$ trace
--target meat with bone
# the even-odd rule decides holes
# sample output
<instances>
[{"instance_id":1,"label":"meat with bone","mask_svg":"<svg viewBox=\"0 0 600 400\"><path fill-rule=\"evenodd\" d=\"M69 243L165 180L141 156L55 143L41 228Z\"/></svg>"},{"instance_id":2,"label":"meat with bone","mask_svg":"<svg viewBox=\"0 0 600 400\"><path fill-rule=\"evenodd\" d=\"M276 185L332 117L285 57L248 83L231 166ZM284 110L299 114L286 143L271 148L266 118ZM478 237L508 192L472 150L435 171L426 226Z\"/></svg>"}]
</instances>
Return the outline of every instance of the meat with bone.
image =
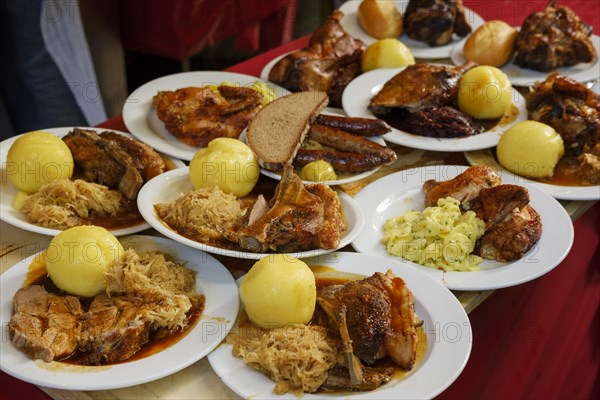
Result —
<instances>
[{"instance_id":1,"label":"meat with bone","mask_svg":"<svg viewBox=\"0 0 600 400\"><path fill-rule=\"evenodd\" d=\"M144 181L142 176L131 160L130 156L124 151L116 147L108 140L102 138L93 131L76 128L62 139L70 149L77 166L82 169L86 180L105 185L112 189L117 189L129 200L135 199Z\"/></svg>"},{"instance_id":2,"label":"meat with bone","mask_svg":"<svg viewBox=\"0 0 600 400\"><path fill-rule=\"evenodd\" d=\"M343 13L335 9L322 25L312 34L308 47L302 49L287 55L274 65L269 74L269 80L284 87L293 92L304 91L322 91L328 93L330 106L341 107L341 96L344 89L350 81L361 73L360 60L365 47L363 42L347 34L340 24Z\"/></svg>"},{"instance_id":3,"label":"meat with bone","mask_svg":"<svg viewBox=\"0 0 600 400\"><path fill-rule=\"evenodd\" d=\"M13 297L13 307L14 313L8 326L10 338L13 344L34 359L39 359L48 362L61 359L70 355L76 350L81 329L80 318L83 312L79 299L73 296L60 296L47 292L42 286L32 285L18 290Z\"/></svg>"},{"instance_id":4,"label":"meat with bone","mask_svg":"<svg viewBox=\"0 0 600 400\"><path fill-rule=\"evenodd\" d=\"M326 313L332 326L339 334L345 356L343 363L348 371L342 380L339 373L325 383L331 388L358 390L368 382L368 388L376 387L389 380L389 375L382 371L376 374L361 363L372 365L378 360L388 356L395 363L406 370L411 369L415 361L418 338L416 328L422 324L415 312L413 296L403 280L389 271L385 274L378 273L359 281L351 281L341 285L332 285L321 288L317 293L317 303ZM373 382L376 377L380 378Z\"/></svg>"},{"instance_id":5,"label":"meat with bone","mask_svg":"<svg viewBox=\"0 0 600 400\"><path fill-rule=\"evenodd\" d=\"M408 66L384 84L383 88L371 99L368 108L374 115L381 117L393 110L398 108L413 112L432 107L451 105L457 98L459 86L459 81L463 74L478 64L470 62L455 67L446 65L425 63Z\"/></svg>"},{"instance_id":6,"label":"meat with bone","mask_svg":"<svg viewBox=\"0 0 600 400\"><path fill-rule=\"evenodd\" d=\"M335 192L326 185L318 184L305 186L298 176L294 174L293 169L290 165L286 165L274 196L269 203L269 207L263 215L254 215L255 221L251 224L235 232L230 232L226 235L228 239L237 242L242 249L253 252L263 252L270 250L281 252L289 252L307 250L318 248L333 249L338 247L342 235L346 229L342 216L340 200Z\"/></svg>"},{"instance_id":7,"label":"meat with bone","mask_svg":"<svg viewBox=\"0 0 600 400\"><path fill-rule=\"evenodd\" d=\"M440 46L450 42L454 33L462 37L468 35L471 31L471 27L467 21L463 5L461 0L410 0L406 9L404 17L404 26L407 36L413 39L426 42L431 46Z\"/></svg>"},{"instance_id":8,"label":"meat with bone","mask_svg":"<svg viewBox=\"0 0 600 400\"><path fill-rule=\"evenodd\" d=\"M516 54L514 62L517 65L541 71L549 71L564 66L590 62L596 58L596 51L590 39L592 28L586 24L567 6L555 6L555 0L550 0L545 10L531 14L526 18L521 27L516 42Z\"/></svg>"},{"instance_id":9,"label":"meat with bone","mask_svg":"<svg viewBox=\"0 0 600 400\"><path fill-rule=\"evenodd\" d=\"M438 198L452 197L460 201L464 210L473 210L486 224L485 233L476 245L474 253L484 258L505 262L519 259L537 243L541 236L542 230L542 224L540 216L529 204L529 194L526 188L515 185L502 185L499 176L489 167L472 166L454 178L446 181L438 182L432 180L426 181L423 187L426 206L436 205Z\"/></svg>"},{"instance_id":10,"label":"meat with bone","mask_svg":"<svg viewBox=\"0 0 600 400\"><path fill-rule=\"evenodd\" d=\"M317 118L315 122L317 124L326 126L354 134L364 136L379 136L390 132L391 128L386 122L379 119L367 118L335 116L324 114L320 114Z\"/></svg>"}]
</instances>

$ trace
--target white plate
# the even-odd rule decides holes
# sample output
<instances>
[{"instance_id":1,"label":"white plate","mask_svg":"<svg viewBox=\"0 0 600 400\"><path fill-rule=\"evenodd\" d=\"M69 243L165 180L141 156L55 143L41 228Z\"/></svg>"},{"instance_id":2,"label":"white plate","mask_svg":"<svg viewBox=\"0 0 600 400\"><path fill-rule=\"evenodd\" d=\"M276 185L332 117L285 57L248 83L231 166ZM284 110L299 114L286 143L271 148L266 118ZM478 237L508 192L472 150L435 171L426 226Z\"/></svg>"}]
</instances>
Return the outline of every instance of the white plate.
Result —
<instances>
[{"instance_id":1,"label":"white plate","mask_svg":"<svg viewBox=\"0 0 600 400\"><path fill-rule=\"evenodd\" d=\"M137 139L166 154L189 161L197 151L198 147L190 146L180 141L166 130L163 122L159 120L152 105L152 98L158 91L173 90L192 86L199 87L213 84L217 85L225 81L243 86L249 86L260 79L256 77L237 73L214 71L194 71L175 74L166 76L150 81L136 89L126 100L123 109L123 120L128 129ZM277 97L289 94L287 90L267 81L263 81L274 91Z\"/></svg>"},{"instance_id":2,"label":"white plate","mask_svg":"<svg viewBox=\"0 0 600 400\"><path fill-rule=\"evenodd\" d=\"M273 253L254 253L242 251L224 249L197 242L181 235L166 225L157 215L154 208L155 204L174 201L179 195L187 193L193 190L189 175L189 168L180 168L160 175L152 179L143 187L138 196L138 207L145 220L155 229L166 236L185 245L212 253L238 258L249 259L258 259ZM348 229L341 239L339 248L346 246L358 235L364 224L364 218L360 209L351 197L342 192L338 192L346 221L348 225ZM289 254L297 258L306 258L332 252L336 250L316 249Z\"/></svg>"},{"instance_id":3,"label":"white plate","mask_svg":"<svg viewBox=\"0 0 600 400\"><path fill-rule=\"evenodd\" d=\"M196 289L206 297L205 308L196 325L180 341L156 354L134 361L108 366L74 366L58 362L46 363L42 361L33 361L26 355L17 349L8 338L8 323L12 315L12 297L25 281L29 265L39 255L34 255L20 262L1 275L1 300L0 317L2 324L2 335L4 339L0 345L0 366L3 371L19 379L39 386L68 390L101 390L127 387L155 380L174 373L192 364L206 355L217 346L234 324L239 310L239 297L237 285L226 268L210 255L163 238L134 235L122 240L123 245L127 243L139 252L157 250L171 254L188 268L197 272Z\"/></svg>"},{"instance_id":4,"label":"white plate","mask_svg":"<svg viewBox=\"0 0 600 400\"><path fill-rule=\"evenodd\" d=\"M502 174L504 183L520 184L526 183L530 186L535 187L557 199L568 200L600 200L600 185L590 186L563 186L545 183L529 179L512 173L501 166L496 160L492 154L491 149L486 149L477 151L465 152L465 157L471 165L482 165L491 167Z\"/></svg>"},{"instance_id":5,"label":"white plate","mask_svg":"<svg viewBox=\"0 0 600 400\"><path fill-rule=\"evenodd\" d=\"M433 398L449 386L461 373L469 357L472 343L470 322L463 308L454 295L441 285L425 275L399 262L361 254L341 252L306 260L309 265L325 265L341 271L369 276L378 271L383 273L389 269L404 280L414 295L416 312L424 322L424 330L427 335L428 345L426 352L420 364L416 365L411 373L402 380L392 380L374 391L358 392L349 392L339 391L331 393L304 394L302 398L311 399L319 398L336 399L404 399ZM230 389L243 398L298 399L293 394L277 395L273 393L274 382L257 371L246 365L242 359L233 356L231 345L223 343L208 356L209 362L216 373Z\"/></svg>"},{"instance_id":6,"label":"white plate","mask_svg":"<svg viewBox=\"0 0 600 400\"><path fill-rule=\"evenodd\" d=\"M438 138L422 136L406 132L392 127L392 131L382 137L387 141L409 147L424 150L452 152L474 150L492 147L498 143L501 133L517 123L527 119L527 113L523 96L517 90L512 90L513 96L513 104L518 108L518 114L512 122L504 124L499 124L481 134L463 138ZM405 68L377 69L363 74L350 82L344 91L342 97L342 103L345 113L352 117L377 118L367 108L372 97L379 92L387 81L404 69Z\"/></svg>"},{"instance_id":7,"label":"white plate","mask_svg":"<svg viewBox=\"0 0 600 400\"><path fill-rule=\"evenodd\" d=\"M419 265L388 253L382 241L382 226L387 219L401 215L411 209L424 210L422 186L427 179L449 180L465 170L465 166L428 166L403 171L387 176L369 185L357 194L355 198L365 214L365 227L351 245L357 252L381 256L402 261L428 274L452 290L487 290L512 286L532 280L548 272L558 265L567 255L573 243L574 235L572 221L561 204L551 197L537 188L522 182L529 192L531 205L540 215L543 226L541 238L521 259L507 263L485 260L480 264L481 270L471 272L443 271Z\"/></svg>"},{"instance_id":8,"label":"white plate","mask_svg":"<svg viewBox=\"0 0 600 400\"><path fill-rule=\"evenodd\" d=\"M536 81L544 81L550 72L544 72L526 68L522 68L514 64L512 60L500 68L508 77L513 85L518 86L530 86L534 85ZM584 82L600 78L600 58L597 56L595 60L589 63L581 63L568 67L562 67L555 70L563 75L570 77L580 82ZM453 47L451 54L452 62L457 65L464 63L466 59L463 53L464 39ZM600 54L600 37L597 35L592 35L591 39L597 54Z\"/></svg>"},{"instance_id":9,"label":"white plate","mask_svg":"<svg viewBox=\"0 0 600 400\"><path fill-rule=\"evenodd\" d=\"M379 170L380 166L360 173L352 174L340 174L341 178L334 180L323 181L319 182L327 185L340 185L349 183L354 182L367 177ZM281 180L281 171L271 171L261 167L260 170L261 174L276 180ZM385 142L381 136L374 136L372 137L368 137L368 139L382 146L386 146ZM246 142L245 137L246 130L244 130L240 136L240 141ZM310 181L304 181L303 179L303 183L308 184L313 184L316 182Z\"/></svg>"},{"instance_id":10,"label":"white plate","mask_svg":"<svg viewBox=\"0 0 600 400\"><path fill-rule=\"evenodd\" d=\"M430 47L427 43L409 38L406 34L402 34L399 39L410 49L414 57L420 59L434 59L449 58L453 46L462 38L457 35L453 35L453 40L446 45L435 47ZM344 12L344 16L341 21L341 25L348 34L363 41L368 45L378 40L365 32L360 25L358 19L358 8L361 2L358 0L350 0L341 5L339 9ZM473 31L485 22L483 18L469 8L464 7L466 18ZM408 0L395 0L397 8L404 17L406 8L408 4Z\"/></svg>"},{"instance_id":11,"label":"white plate","mask_svg":"<svg viewBox=\"0 0 600 400\"><path fill-rule=\"evenodd\" d=\"M286 56L295 51L290 51L274 58L265 65L261 71L260 78L265 81L269 81L269 74L274 65L280 60ZM329 114L345 116L345 114L342 108L332 107L327 106L323 111L325 113L329 113Z\"/></svg>"},{"instance_id":12,"label":"white plate","mask_svg":"<svg viewBox=\"0 0 600 400\"><path fill-rule=\"evenodd\" d=\"M0 143L0 159L2 163L2 178L0 183L2 191L2 195L0 199L0 220L22 229L32 232L50 236L54 236L61 232L60 230L39 226L28 222L24 214L20 211L13 208L11 204L15 195L18 193L18 189L6 178L6 159L8 151L15 140L23 135L18 135L5 140ZM146 222L138 223L140 224L122 228L109 230L116 236L121 236L136 233L151 228ZM74 129L71 127L63 127L59 128L43 129L43 130L62 138ZM92 130L98 133L106 131L111 131L131 138L131 135L123 132L102 128L82 127L82 129ZM169 158L177 169L186 165L180 160Z\"/></svg>"}]
</instances>

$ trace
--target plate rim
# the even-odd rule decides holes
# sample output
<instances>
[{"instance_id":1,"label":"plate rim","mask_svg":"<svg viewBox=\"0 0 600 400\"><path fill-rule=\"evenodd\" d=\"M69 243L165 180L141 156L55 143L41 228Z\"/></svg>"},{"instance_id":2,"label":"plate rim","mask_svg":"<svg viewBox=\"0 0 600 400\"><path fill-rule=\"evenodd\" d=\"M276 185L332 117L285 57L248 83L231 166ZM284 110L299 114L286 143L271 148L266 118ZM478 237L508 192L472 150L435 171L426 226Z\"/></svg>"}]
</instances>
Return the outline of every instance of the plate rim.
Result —
<instances>
[{"instance_id":1,"label":"plate rim","mask_svg":"<svg viewBox=\"0 0 600 400\"><path fill-rule=\"evenodd\" d=\"M202 250L209 253L216 254L242 259L250 259L257 260L274 253L254 253L224 249L194 241L178 233L170 228L156 216L153 203L154 197L151 193L160 193L154 189L163 185L163 181L170 180L177 182L187 179L189 175L189 167L169 171L154 178L147 183L149 183L145 191L143 187L138 196L138 208L144 219L156 230L165 236L175 241L194 248ZM336 191L344 208L345 215L350 211L355 220L355 225L347 228L348 230L342 238L338 249L317 249L291 253L280 253L299 258L305 258L330 253L335 251L349 244L357 236L364 225L364 216L361 209L351 197L342 191ZM189 182L190 189L191 191L191 182Z\"/></svg>"},{"instance_id":2,"label":"plate rim","mask_svg":"<svg viewBox=\"0 0 600 400\"><path fill-rule=\"evenodd\" d=\"M367 46L378 40L365 32L357 21L358 8L360 0L349 0L342 4L338 9L345 14L340 23L348 34L363 41ZM410 45L414 42L420 42L407 37L404 31L397 39L403 42L411 51L414 57L420 59L428 60L448 58L450 57L451 50L455 43L463 39L456 39L445 45L435 47L435 46L416 48ZM473 21L469 21L473 33L486 20L473 10L464 6L465 15L473 15ZM393 0L399 10L404 17L406 7L408 0Z\"/></svg>"},{"instance_id":3,"label":"plate rim","mask_svg":"<svg viewBox=\"0 0 600 400\"><path fill-rule=\"evenodd\" d=\"M488 270L466 272L452 271L443 271L422 266L396 256L389 255L384 247L379 246L377 255L396 260L401 262L428 274L442 283L451 290L472 291L489 290L509 287L528 282L546 274L559 265L570 252L574 239L574 230L572 221L563 206L554 198L537 188L526 184L521 184L528 189L531 199L531 203L537 203L536 208L544 225L540 241L520 259ZM469 167L454 165L432 165L399 171L382 178L368 185L356 195L355 199L362 208L365 215L365 227L351 244L355 251L371 254L373 243L380 243L379 239L369 240L368 236L372 222L372 217L375 213L378 206L389 197L384 189L380 195L376 193L383 188L398 188L402 187L405 191L421 189L425 176L429 179L438 177L442 169L453 170L449 173L443 175L444 179L450 179ZM555 252L560 253L558 257L542 264L535 256L548 248ZM561 240L560 245L554 244L549 232L557 228L561 230ZM518 269L528 265L537 265L537 269L532 267L528 270ZM381 228L373 229L381 238ZM545 210L538 209L541 202ZM539 249L541 244L550 247ZM552 211L546 210L548 206ZM402 185L397 184L402 181ZM528 257L532 257L530 262Z\"/></svg>"},{"instance_id":4,"label":"plate rim","mask_svg":"<svg viewBox=\"0 0 600 400\"><path fill-rule=\"evenodd\" d=\"M194 86L195 81L204 80L204 82L198 82L197 86L226 81L231 81L245 85L258 81L261 81L270 87L278 97L291 93L287 90L269 81L250 75L226 71L187 71L163 76L145 83L134 90L126 99L122 111L123 122L127 128L136 139L155 148L160 148L161 152L186 161L190 161L194 154L201 148L187 145L172 136L167 140L153 130L148 120L152 99L157 90L175 90L183 87ZM161 88L156 89L157 85Z\"/></svg>"},{"instance_id":5,"label":"plate rim","mask_svg":"<svg viewBox=\"0 0 600 400\"><path fill-rule=\"evenodd\" d=\"M508 62L499 68L507 75L513 86L526 87L530 87L538 81L544 80L551 73L558 72L565 76L572 78L580 82L588 82L596 80L600 78L600 57L597 56L595 60L589 63L582 64L591 64L585 69L572 73L568 70L576 66L563 67L546 72L525 68L521 68L515 65L512 59ZM452 49L449 57L454 65L459 65L468 60L464 57L463 48L468 36L455 44ZM509 67L521 70L525 69L528 72L535 75L534 77L520 77L510 73ZM592 33L591 40L597 54L600 54L600 36Z\"/></svg>"},{"instance_id":6,"label":"plate rim","mask_svg":"<svg viewBox=\"0 0 600 400\"><path fill-rule=\"evenodd\" d=\"M428 337L428 348L423 361L412 374L404 379L390 382L375 390L364 392L341 392L339 396L326 396L335 399L344 398L385 399L398 396L401 398L433 398L444 390L456 380L466 365L472 348L471 327L467 313L456 297L447 288L420 271L410 268L395 260L359 253L337 251L328 255L304 260L308 265L322 265L331 266L336 269L355 273L358 272L368 276L376 271L383 272L391 268L395 275L404 279L414 295L416 308L423 308L423 314L427 314L427 318L440 325L451 324L464 327L467 338L460 338L459 349L450 347L454 344L449 340L436 340L437 331L424 330ZM235 358L231 353L231 345L222 342L208 357L209 363L224 384L243 398L296 398L293 394L277 395L271 392L274 384L270 379L246 366L241 359ZM242 367L262 382L260 386L265 385L261 392L251 392L245 387L231 384L230 380ZM438 360L447 348L459 353L460 357L450 357L451 368L441 368L442 373L448 373L445 377L441 378ZM430 380L424 379L423 374L435 374L435 378L440 380L440 384L432 389ZM356 262L370 267L368 271L355 271ZM321 398L319 394L304 393L303 396L309 398ZM335 268L353 262L352 268ZM420 382L421 391L410 392ZM224 363L222 357L229 361L234 360L234 364ZM419 315L424 319L425 315Z\"/></svg>"},{"instance_id":7,"label":"plate rim","mask_svg":"<svg viewBox=\"0 0 600 400\"><path fill-rule=\"evenodd\" d=\"M438 138L422 136L402 131L392 126L392 132L383 135L384 139L389 142L417 149L432 151L459 152L488 148L496 146L502 133L519 122L525 121L527 117L524 98L516 89L512 88L513 103L519 113L515 119L508 123L496 126L491 129L474 136L462 138ZM391 78L407 67L397 68L380 68L362 74L350 82L342 94L342 105L347 115L355 117L377 118L365 107L372 95L380 91L382 86Z\"/></svg>"},{"instance_id":8,"label":"plate rim","mask_svg":"<svg viewBox=\"0 0 600 400\"><path fill-rule=\"evenodd\" d=\"M557 199L565 200L586 201L593 201L600 200L600 185L580 186L565 186L549 184L526 178L515 174L502 167L494 158L491 153L491 148L465 152L464 153L466 160L472 165L484 165L494 168L497 172L502 174L503 178L508 180L512 183L519 184L524 182L541 190ZM482 159L477 160L478 156ZM485 156L486 160L482 160Z\"/></svg>"},{"instance_id":9,"label":"plate rim","mask_svg":"<svg viewBox=\"0 0 600 400\"><path fill-rule=\"evenodd\" d=\"M0 219L8 224L27 231L48 236L55 236L63 230L39 226L19 219L12 215L12 205L1 204L0 209ZM71 127L60 127L41 129L38 131L45 131L62 138L70 131L76 128L91 130L98 132L110 131L126 137L131 138L129 133L113 129L94 127L79 127L73 126ZM122 236L141 232L150 228L149 224L144 221L132 226L116 229L108 229L114 236ZM27 132L6 139L0 143L0 161L2 162L3 170L6 163L6 159L9 148L18 138L26 134ZM181 160L165 155L178 169L185 165ZM19 192L7 178L5 182L1 182L2 186L7 185L13 190ZM8 195L3 189L3 198ZM11 203L15 195L11 195L10 199Z\"/></svg>"},{"instance_id":10,"label":"plate rim","mask_svg":"<svg viewBox=\"0 0 600 400\"><path fill-rule=\"evenodd\" d=\"M173 374L200 360L217 347L235 323L239 312L239 290L231 274L223 264L211 255L196 249L192 249L166 238L144 235L130 235L121 240L136 243L142 247L155 246L159 249L178 249L176 258L195 270L201 278L196 283L196 287L201 289L202 293L213 293L206 301L205 309L195 327L176 343L160 352L138 360L107 366L76 367L71 370L57 372L47 368L45 362L32 360L13 346L10 340L4 341L0 346L0 354L11 353L23 361L15 367L7 364L6 357L0 357L1 370L17 379L37 385L64 390L104 390L124 388L153 381ZM19 287L25 281L26 270L33 259L42 252L30 256L16 263L0 275L4 294L7 290L6 286L15 286L17 279ZM12 315L12 293L2 296L1 310L3 319ZM188 348L191 342L196 343L200 333L208 345L198 353L190 352ZM223 321L215 322L222 316L208 315L207 312L218 311L223 308ZM171 367L158 371L157 363L162 366L170 359L174 360ZM8 337L7 329L8 321L3 321L3 333ZM209 328L204 329L201 323L209 323L212 337L208 335ZM178 361L181 354L191 356L183 362ZM125 378L119 383L113 382L115 375ZM181 260L181 254L186 254L185 259ZM41 375L32 378L31 373ZM218 331L214 335L215 324Z\"/></svg>"}]
</instances>

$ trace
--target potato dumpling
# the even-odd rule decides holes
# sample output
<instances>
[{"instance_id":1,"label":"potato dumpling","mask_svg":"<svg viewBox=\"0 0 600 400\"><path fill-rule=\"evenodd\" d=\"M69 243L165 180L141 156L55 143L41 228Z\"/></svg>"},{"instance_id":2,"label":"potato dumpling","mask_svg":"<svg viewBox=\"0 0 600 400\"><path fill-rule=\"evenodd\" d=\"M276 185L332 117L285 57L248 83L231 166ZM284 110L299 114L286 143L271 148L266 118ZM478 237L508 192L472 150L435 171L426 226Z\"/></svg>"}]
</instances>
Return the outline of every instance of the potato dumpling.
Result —
<instances>
[{"instance_id":1,"label":"potato dumpling","mask_svg":"<svg viewBox=\"0 0 600 400\"><path fill-rule=\"evenodd\" d=\"M218 138L211 141L206 148L202 148L195 154L190 163L190 176L194 189L217 186L224 192L240 197L247 195L254 187L258 180L259 174L259 163L249 147L241 141L230 138Z\"/></svg>"},{"instance_id":2,"label":"potato dumpling","mask_svg":"<svg viewBox=\"0 0 600 400\"><path fill-rule=\"evenodd\" d=\"M489 66L478 66L466 72L461 78L459 84L458 101L459 109L472 117L480 119L493 119L502 117L510 108L512 104L512 89L511 84L508 78L500 69Z\"/></svg>"},{"instance_id":3,"label":"potato dumpling","mask_svg":"<svg viewBox=\"0 0 600 400\"><path fill-rule=\"evenodd\" d=\"M564 153L564 146L562 138L551 126L535 121L523 121L515 125L502 134L497 147L497 154L498 160L503 167L514 173L522 176L540 179L552 177L554 168Z\"/></svg>"},{"instance_id":4,"label":"potato dumpling","mask_svg":"<svg viewBox=\"0 0 600 400\"><path fill-rule=\"evenodd\" d=\"M18 189L30 194L35 192L44 184L66 178L70 179L73 173L74 163L70 149L60 138L48 132L40 131L34 131L25 134L16 139L9 149L6 162L7 177Z\"/></svg>"},{"instance_id":5,"label":"potato dumpling","mask_svg":"<svg viewBox=\"0 0 600 400\"><path fill-rule=\"evenodd\" d=\"M475 30L467 39L463 48L463 52L466 58L479 64L500 67L509 61L514 54L518 33L517 29L500 20L493 20L485 23Z\"/></svg>"},{"instance_id":6,"label":"potato dumpling","mask_svg":"<svg viewBox=\"0 0 600 400\"><path fill-rule=\"evenodd\" d=\"M124 249L115 236L102 227L92 226L79 226L65 230L53 238L48 247L46 254L46 266L48 274L54 284L60 289L70 294L85 297L92 297L104 291L105 287L104 270L124 253Z\"/></svg>"},{"instance_id":7,"label":"potato dumpling","mask_svg":"<svg viewBox=\"0 0 600 400\"><path fill-rule=\"evenodd\" d=\"M389 38L387 39L383 39L370 44L362 55L361 64L362 71L365 72L379 68L393 68L411 65L415 64L415 59L408 47L398 40L394 38Z\"/></svg>"},{"instance_id":8,"label":"potato dumpling","mask_svg":"<svg viewBox=\"0 0 600 400\"><path fill-rule=\"evenodd\" d=\"M299 175L301 179L308 181L312 181L316 182L337 180L337 175L332 165L324 160L317 160L319 161L314 161L307 164L302 168Z\"/></svg>"},{"instance_id":9,"label":"potato dumpling","mask_svg":"<svg viewBox=\"0 0 600 400\"><path fill-rule=\"evenodd\" d=\"M250 320L262 327L272 329L295 323L304 324L310 321L314 312L316 301L316 284L314 275L310 268L301 260L282 254L274 254L263 258L255 263L243 280L240 286L240 296L246 312Z\"/></svg>"}]
</instances>

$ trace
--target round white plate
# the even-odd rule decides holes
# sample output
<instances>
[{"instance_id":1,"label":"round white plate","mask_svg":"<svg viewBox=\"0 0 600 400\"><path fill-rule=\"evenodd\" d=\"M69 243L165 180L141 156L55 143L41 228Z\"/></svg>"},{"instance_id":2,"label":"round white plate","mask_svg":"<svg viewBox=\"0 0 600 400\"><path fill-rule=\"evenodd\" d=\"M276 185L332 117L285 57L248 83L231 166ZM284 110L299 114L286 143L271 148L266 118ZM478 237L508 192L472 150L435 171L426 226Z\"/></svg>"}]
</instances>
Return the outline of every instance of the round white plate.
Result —
<instances>
[{"instance_id":1,"label":"round white plate","mask_svg":"<svg viewBox=\"0 0 600 400\"><path fill-rule=\"evenodd\" d=\"M260 74L260 78L265 81L269 81L269 74L274 65L280 60L294 51L291 51L276 57L267 63L262 69ZM331 107L327 106L323 112L332 114L345 116L343 109L335 107Z\"/></svg>"},{"instance_id":2,"label":"round white plate","mask_svg":"<svg viewBox=\"0 0 600 400\"><path fill-rule=\"evenodd\" d=\"M18 135L5 140L0 143L0 159L2 163L2 178L0 184L2 191L2 195L0 199L0 220L22 229L32 232L50 236L54 236L61 232L61 230L39 226L28 222L24 214L20 211L13 208L11 204L15 195L20 191L6 178L6 159L8 151L15 140L23 135ZM146 222L138 223L140 224L122 228L110 230L115 236L121 236L136 233L151 228ZM74 129L71 127L61 127L42 130L62 138ZM92 130L98 133L106 131L111 131L131 138L131 135L123 132L102 128L82 127L82 129ZM174 165L176 169L186 165L178 159L168 158Z\"/></svg>"},{"instance_id":3,"label":"round white plate","mask_svg":"<svg viewBox=\"0 0 600 400\"><path fill-rule=\"evenodd\" d=\"M238 258L249 259L259 259L273 253L254 253L242 251L223 249L198 242L181 235L169 227L157 216L154 205L160 203L172 202L179 196L193 190L189 175L189 168L180 168L160 175L152 179L143 187L138 196L138 207L144 219L155 229L166 236L185 245L212 253ZM364 224L364 218L360 209L351 197L342 192L338 192L348 229L341 239L339 248L346 246L358 235ZM317 249L288 254L299 259L329 253L336 250Z\"/></svg>"},{"instance_id":4,"label":"round white plate","mask_svg":"<svg viewBox=\"0 0 600 400\"><path fill-rule=\"evenodd\" d=\"M515 174L502 167L497 161L493 155L491 149L465 152L465 157L471 165L482 165L491 167L503 175L503 183L520 184L526 183L530 186L533 186L555 198L565 200L600 200L600 185L590 186L563 186L545 183L529 179Z\"/></svg>"},{"instance_id":5,"label":"round white plate","mask_svg":"<svg viewBox=\"0 0 600 400\"><path fill-rule=\"evenodd\" d=\"M470 323L465 311L454 295L441 285L424 274L397 261L361 254L340 252L305 260L310 265L329 266L341 271L369 276L376 272L385 272L389 269L404 280L414 296L416 312L424 322L423 327L428 339L427 350L421 362L415 366L410 374L401 380L392 380L374 391L356 392L339 391L332 393L303 394L303 398L310 399L320 398L335 399L404 399L433 398L449 386L461 373L469 357L472 343ZM224 383L242 398L297 399L293 394L277 395L273 393L274 382L259 372L246 365L242 359L233 356L231 345L223 343L208 356L211 366Z\"/></svg>"},{"instance_id":6,"label":"round white plate","mask_svg":"<svg viewBox=\"0 0 600 400\"><path fill-rule=\"evenodd\" d=\"M75 366L58 362L46 363L42 361L33 361L26 355L17 349L8 338L8 324L12 315L12 300L14 293L24 284L30 263L40 254L34 255L20 262L1 275L1 298L0 318L2 322L2 335L4 339L0 345L0 368L5 372L21 380L40 386L68 390L101 390L127 387L155 380L174 373L192 364L206 355L217 346L233 326L239 310L239 297L237 285L228 271L221 263L208 254L163 238L134 235L121 240L125 247L130 246L139 252L157 250L174 255L175 259L196 272L196 289L206 297L205 308L196 325L178 342L156 354L138 360L107 366Z\"/></svg>"},{"instance_id":7,"label":"round white plate","mask_svg":"<svg viewBox=\"0 0 600 400\"><path fill-rule=\"evenodd\" d=\"M166 154L189 161L199 148L187 145L176 138L165 129L163 122L159 120L152 105L152 98L159 91L169 90L173 91L181 88L193 86L198 87L209 85L217 85L225 81L243 86L249 86L260 79L256 77L237 73L214 71L196 71L175 74L162 77L148 82L132 92L125 102L122 114L124 122L128 129L137 139ZM277 97L289 94L287 90L267 81L263 82L274 91Z\"/></svg>"},{"instance_id":8,"label":"round white plate","mask_svg":"<svg viewBox=\"0 0 600 400\"><path fill-rule=\"evenodd\" d=\"M409 147L424 150L453 152L483 149L495 146L498 142L501 134L515 124L527 119L525 100L518 91L512 89L513 97L513 104L518 108L518 114L512 122L504 124L499 124L480 134L463 138L438 138L422 136L406 132L393 127L391 132L382 137L387 141ZM342 101L343 108L347 115L353 117L376 118L367 108L372 97L379 92L387 81L404 69L405 68L377 69L363 74L352 81L343 92Z\"/></svg>"},{"instance_id":9,"label":"round white plate","mask_svg":"<svg viewBox=\"0 0 600 400\"><path fill-rule=\"evenodd\" d=\"M446 45L435 47L431 47L426 43L409 38L404 32L399 38L411 51L414 57L420 59L434 59L449 58L453 45L463 38L457 35L453 35L453 40ZM339 9L345 14L340 23L345 31L352 36L361 40L368 45L378 40L365 32L359 24L358 15L358 8L361 2L358 0L349 0L342 4ZM473 31L485 22L483 18L469 8L464 7L466 18ZM409 1L407 0L393 0L403 17L405 15L405 11Z\"/></svg>"},{"instance_id":10,"label":"round white plate","mask_svg":"<svg viewBox=\"0 0 600 400\"><path fill-rule=\"evenodd\" d=\"M337 180L332 180L318 182L328 185L340 185L349 183L354 182L367 177L379 170L380 166L360 173L352 174L340 174ZM276 180L281 180L281 171L271 171L261 167L260 170L261 174ZM386 146L385 142L381 136L374 136L372 137L368 137L368 139L382 146ZM244 130L240 136L240 141L246 142L245 138L245 134L246 130ZM303 181L304 184L312 184L317 183L310 181Z\"/></svg>"},{"instance_id":11,"label":"round white plate","mask_svg":"<svg viewBox=\"0 0 600 400\"><path fill-rule=\"evenodd\" d=\"M362 253L381 256L401 261L428 274L452 290L487 290L512 286L532 280L548 272L558 265L567 255L573 243L574 233L571 219L561 204L539 189L524 182L520 184L529 190L530 204L540 215L543 226L541 238L521 259L507 263L484 260L480 265L481 271L463 272L451 271L447 272L422 266L399 257L390 255L382 241L382 229L384 222L390 218L398 216L409 210L424 210L424 198L421 185L428 179L449 180L465 170L465 166L441 166L437 165L405 170L385 177L369 185L357 194L355 199L365 213L365 227L352 243L355 250ZM510 183L509 179L503 178L503 182Z\"/></svg>"},{"instance_id":12,"label":"round white plate","mask_svg":"<svg viewBox=\"0 0 600 400\"><path fill-rule=\"evenodd\" d=\"M526 68L522 68L514 64L512 60L500 68L508 77L513 85L518 86L532 86L538 81L544 81L550 72L544 72ZM561 74L572 78L580 82L584 82L600 78L600 58L596 56L595 60L589 63L581 63L568 67L563 67L553 70ZM463 53L464 45L466 38L458 43L452 48L451 57L453 64L460 65L467 61ZM600 54L600 37L597 35L592 35L591 39L597 54Z\"/></svg>"}]
</instances>

